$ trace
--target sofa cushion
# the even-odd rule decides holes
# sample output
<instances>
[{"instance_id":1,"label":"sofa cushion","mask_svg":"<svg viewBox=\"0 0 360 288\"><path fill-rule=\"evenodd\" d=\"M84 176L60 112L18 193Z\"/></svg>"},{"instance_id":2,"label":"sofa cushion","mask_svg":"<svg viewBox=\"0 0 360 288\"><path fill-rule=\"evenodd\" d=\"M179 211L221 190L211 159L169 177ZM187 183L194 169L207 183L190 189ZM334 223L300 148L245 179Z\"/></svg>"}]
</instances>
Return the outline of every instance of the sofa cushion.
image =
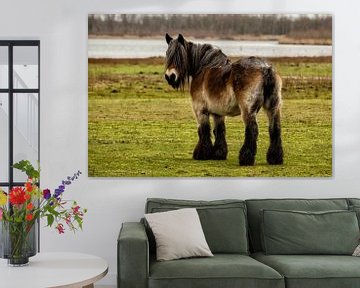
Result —
<instances>
[{"instance_id":1,"label":"sofa cushion","mask_svg":"<svg viewBox=\"0 0 360 288\"><path fill-rule=\"evenodd\" d=\"M213 288L255 287L260 288L285 288L284 279L277 271L245 255L227 254L216 254L212 258L203 258L183 259L174 261L158 262L154 260L150 262L149 273L149 288Z\"/></svg>"},{"instance_id":2,"label":"sofa cushion","mask_svg":"<svg viewBox=\"0 0 360 288\"><path fill-rule=\"evenodd\" d=\"M358 218L359 228L360 226L360 199L358 198L348 198L347 200L348 202L349 210L357 212L356 213Z\"/></svg>"},{"instance_id":3,"label":"sofa cushion","mask_svg":"<svg viewBox=\"0 0 360 288\"><path fill-rule=\"evenodd\" d=\"M357 217L355 212L346 210L338 211L311 212L276 210L262 210L262 232L264 248L266 254L329 254L352 255L359 242L359 236L360 236Z\"/></svg>"},{"instance_id":4,"label":"sofa cushion","mask_svg":"<svg viewBox=\"0 0 360 288\"><path fill-rule=\"evenodd\" d=\"M201 225L198 214L195 208L186 208L170 211L155 213L145 214L145 217L155 236L157 247L156 254L157 260L161 261L192 257L213 256L206 241Z\"/></svg>"},{"instance_id":5,"label":"sofa cushion","mask_svg":"<svg viewBox=\"0 0 360 288\"><path fill-rule=\"evenodd\" d=\"M308 211L316 211L339 210L348 210L347 199L255 199L253 200L246 200L246 204L247 208L250 240L251 246L253 252L262 251L261 238L260 228L261 218L260 210L267 209L291 210Z\"/></svg>"},{"instance_id":6,"label":"sofa cushion","mask_svg":"<svg viewBox=\"0 0 360 288\"><path fill-rule=\"evenodd\" d=\"M347 199L348 203L348 206L360 206L360 198L349 198Z\"/></svg>"},{"instance_id":7,"label":"sofa cushion","mask_svg":"<svg viewBox=\"0 0 360 288\"><path fill-rule=\"evenodd\" d=\"M320 287L335 288L355 288L360 287L360 258L351 256L335 255L266 255L263 253L256 253L251 255L257 260L273 268L285 277L286 288L316 288Z\"/></svg>"},{"instance_id":8,"label":"sofa cushion","mask_svg":"<svg viewBox=\"0 0 360 288\"><path fill-rule=\"evenodd\" d=\"M224 200L206 201L163 199L152 198L147 200L146 209L146 213L162 212L177 209L191 207L197 209L205 237L210 249L214 253L233 253L248 254L248 245L246 211L245 202L241 200ZM149 239L153 239L151 233L149 233Z\"/></svg>"},{"instance_id":9,"label":"sofa cushion","mask_svg":"<svg viewBox=\"0 0 360 288\"><path fill-rule=\"evenodd\" d=\"M357 215L359 228L360 228L360 204L359 206L351 205L349 208L350 211L354 211L356 214Z\"/></svg>"}]
</instances>

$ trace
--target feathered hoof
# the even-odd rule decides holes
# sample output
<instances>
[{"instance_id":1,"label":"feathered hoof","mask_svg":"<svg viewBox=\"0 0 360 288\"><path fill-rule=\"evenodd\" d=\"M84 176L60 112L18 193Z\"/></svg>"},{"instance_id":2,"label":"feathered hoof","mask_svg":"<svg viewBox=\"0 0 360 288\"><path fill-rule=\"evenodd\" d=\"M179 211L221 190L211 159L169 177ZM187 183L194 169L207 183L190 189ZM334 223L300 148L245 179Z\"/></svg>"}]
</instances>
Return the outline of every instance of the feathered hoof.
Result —
<instances>
[{"instance_id":1,"label":"feathered hoof","mask_svg":"<svg viewBox=\"0 0 360 288\"><path fill-rule=\"evenodd\" d=\"M212 146L210 145L206 145L198 143L193 152L193 159L196 160L211 160L212 158Z\"/></svg>"},{"instance_id":2,"label":"feathered hoof","mask_svg":"<svg viewBox=\"0 0 360 288\"><path fill-rule=\"evenodd\" d=\"M242 149L240 150L239 159L239 164L242 166L253 166L255 163L255 154L249 149Z\"/></svg>"},{"instance_id":3,"label":"feathered hoof","mask_svg":"<svg viewBox=\"0 0 360 288\"><path fill-rule=\"evenodd\" d=\"M227 151L227 146L215 146L213 147L212 158L214 160L225 160L227 159L228 149Z\"/></svg>"},{"instance_id":4,"label":"feathered hoof","mask_svg":"<svg viewBox=\"0 0 360 288\"><path fill-rule=\"evenodd\" d=\"M277 146L279 147L269 147L269 149L267 153L267 160L268 164L273 165L282 165L283 163L283 150L281 146Z\"/></svg>"}]
</instances>

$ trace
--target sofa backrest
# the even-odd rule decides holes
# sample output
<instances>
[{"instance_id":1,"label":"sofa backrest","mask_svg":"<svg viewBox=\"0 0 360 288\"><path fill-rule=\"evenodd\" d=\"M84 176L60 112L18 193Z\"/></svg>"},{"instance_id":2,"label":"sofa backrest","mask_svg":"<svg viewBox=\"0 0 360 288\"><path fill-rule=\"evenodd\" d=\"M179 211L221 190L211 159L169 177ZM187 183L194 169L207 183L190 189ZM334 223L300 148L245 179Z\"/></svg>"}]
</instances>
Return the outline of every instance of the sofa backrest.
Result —
<instances>
[{"instance_id":1,"label":"sofa backrest","mask_svg":"<svg viewBox=\"0 0 360 288\"><path fill-rule=\"evenodd\" d=\"M349 207L355 206L356 207L360 207L360 199L358 198L348 198L347 200Z\"/></svg>"},{"instance_id":2,"label":"sofa backrest","mask_svg":"<svg viewBox=\"0 0 360 288\"><path fill-rule=\"evenodd\" d=\"M246 204L248 216L247 218L249 227L250 248L251 252L255 252L262 251L261 238L261 231L260 227L261 223L261 215L260 211L264 209L294 210L301 211L321 211L344 210L348 210L348 199L254 199L252 200L246 200Z\"/></svg>"},{"instance_id":3,"label":"sofa backrest","mask_svg":"<svg viewBox=\"0 0 360 288\"><path fill-rule=\"evenodd\" d=\"M241 200L233 200L229 199L225 200L205 201L185 200L181 200L157 198L147 198L145 213L153 213L162 212L184 208L196 208L201 222L204 234L210 249L214 253L228 253L249 254L249 249L247 227L247 215L245 201ZM150 229L147 229L151 250L154 250L154 239Z\"/></svg>"}]
</instances>

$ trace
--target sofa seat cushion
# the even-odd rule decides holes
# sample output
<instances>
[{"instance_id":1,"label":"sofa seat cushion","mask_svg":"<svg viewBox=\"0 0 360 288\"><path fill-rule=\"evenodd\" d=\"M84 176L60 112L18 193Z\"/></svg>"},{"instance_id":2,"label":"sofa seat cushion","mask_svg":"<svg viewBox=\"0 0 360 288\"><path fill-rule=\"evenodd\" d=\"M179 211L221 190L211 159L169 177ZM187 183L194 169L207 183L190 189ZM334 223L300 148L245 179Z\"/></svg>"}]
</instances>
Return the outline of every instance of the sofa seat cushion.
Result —
<instances>
[{"instance_id":1,"label":"sofa seat cushion","mask_svg":"<svg viewBox=\"0 0 360 288\"><path fill-rule=\"evenodd\" d=\"M356 288L360 287L360 258L358 257L338 255L266 255L260 252L252 254L253 258L273 268L285 277L286 288L316 288L320 287L335 288Z\"/></svg>"},{"instance_id":2,"label":"sofa seat cushion","mask_svg":"<svg viewBox=\"0 0 360 288\"><path fill-rule=\"evenodd\" d=\"M212 258L195 258L170 261L160 262L154 260L150 261L149 276L149 288L160 288L164 287L179 288L217 288L252 287L263 288L267 287L272 288L285 288L284 278L278 272L246 255L228 254L215 254Z\"/></svg>"}]
</instances>

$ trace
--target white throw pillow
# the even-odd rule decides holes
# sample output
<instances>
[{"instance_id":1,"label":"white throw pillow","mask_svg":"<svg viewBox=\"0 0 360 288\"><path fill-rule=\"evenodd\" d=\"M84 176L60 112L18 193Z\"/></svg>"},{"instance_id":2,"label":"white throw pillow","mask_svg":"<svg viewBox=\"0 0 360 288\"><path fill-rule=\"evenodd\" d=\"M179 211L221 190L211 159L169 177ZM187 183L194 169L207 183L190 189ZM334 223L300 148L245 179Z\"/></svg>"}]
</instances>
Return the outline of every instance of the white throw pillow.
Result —
<instances>
[{"instance_id":1,"label":"white throw pillow","mask_svg":"<svg viewBox=\"0 0 360 288\"><path fill-rule=\"evenodd\" d=\"M160 261L170 260L182 258L206 256L213 256L206 241L198 214L195 208L187 208L159 213L145 214L145 217L155 237L156 243L157 260Z\"/></svg>"},{"instance_id":2,"label":"white throw pillow","mask_svg":"<svg viewBox=\"0 0 360 288\"><path fill-rule=\"evenodd\" d=\"M355 249L352 255L353 256L360 257L360 243Z\"/></svg>"}]
</instances>

